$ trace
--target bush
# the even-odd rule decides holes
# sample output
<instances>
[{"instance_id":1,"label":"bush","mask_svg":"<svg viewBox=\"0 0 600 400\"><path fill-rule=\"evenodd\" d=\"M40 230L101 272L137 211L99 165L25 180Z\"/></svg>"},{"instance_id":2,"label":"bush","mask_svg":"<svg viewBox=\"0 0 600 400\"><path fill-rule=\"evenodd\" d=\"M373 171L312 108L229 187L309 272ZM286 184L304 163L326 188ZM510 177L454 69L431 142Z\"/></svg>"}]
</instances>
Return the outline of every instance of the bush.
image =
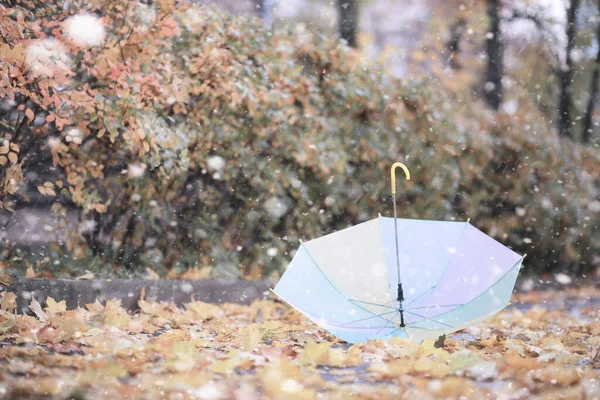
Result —
<instances>
[{"instance_id":1,"label":"bush","mask_svg":"<svg viewBox=\"0 0 600 400\"><path fill-rule=\"evenodd\" d=\"M272 33L261 28L258 21L223 15L208 7L165 0L154 6L121 0L108 2L75 2L68 10L51 3L36 9L23 4L3 11L1 32L7 44L0 44L0 98L4 98L1 124L4 141L0 150L2 207L9 211L27 202L31 186L52 200L52 211L65 217L69 208L79 212L80 229L46 250L41 266L47 269L56 257L61 273L72 274L62 262L67 258L87 260L97 273L128 274L149 268L174 277L193 267L213 266L212 275L259 277L284 268L301 238L312 238L390 212L388 172L391 162L403 159L415 177L399 189L400 216L427 219L471 219L475 225L520 252L531 254L527 264L542 271L563 268L585 270L599 264L598 207L599 151L558 140L550 125L534 114L492 115L475 101L463 102L423 84L403 85L361 65L355 53L331 39L297 29ZM100 21L108 33L99 30L95 38L77 37L70 31L81 16L89 23ZM20 253L6 250L3 257L19 268L28 259ZM40 174L29 174L44 160L51 165Z\"/></svg>"}]
</instances>

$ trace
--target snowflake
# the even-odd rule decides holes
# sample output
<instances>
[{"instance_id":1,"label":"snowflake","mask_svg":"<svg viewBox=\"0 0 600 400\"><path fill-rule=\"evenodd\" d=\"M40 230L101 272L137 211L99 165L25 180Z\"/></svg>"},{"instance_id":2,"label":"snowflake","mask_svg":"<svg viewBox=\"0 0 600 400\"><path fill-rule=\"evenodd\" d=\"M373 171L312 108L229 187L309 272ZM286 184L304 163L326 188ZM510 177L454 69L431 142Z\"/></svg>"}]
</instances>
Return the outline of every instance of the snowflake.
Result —
<instances>
[{"instance_id":1,"label":"snowflake","mask_svg":"<svg viewBox=\"0 0 600 400\"><path fill-rule=\"evenodd\" d=\"M65 27L66 35L77 45L83 47L90 47L102 45L106 36L105 29L101 21L95 16L91 14L78 14L66 20Z\"/></svg>"},{"instance_id":2,"label":"snowflake","mask_svg":"<svg viewBox=\"0 0 600 400\"><path fill-rule=\"evenodd\" d=\"M209 170L214 171L222 171L224 168L226 164L225 160L222 157L218 156L211 156L207 161L207 165Z\"/></svg>"},{"instance_id":3,"label":"snowflake","mask_svg":"<svg viewBox=\"0 0 600 400\"><path fill-rule=\"evenodd\" d=\"M288 206L285 200L281 198L277 197L272 197L264 203L264 207L267 213L271 216L275 218L281 218L286 214L288 210Z\"/></svg>"}]
</instances>

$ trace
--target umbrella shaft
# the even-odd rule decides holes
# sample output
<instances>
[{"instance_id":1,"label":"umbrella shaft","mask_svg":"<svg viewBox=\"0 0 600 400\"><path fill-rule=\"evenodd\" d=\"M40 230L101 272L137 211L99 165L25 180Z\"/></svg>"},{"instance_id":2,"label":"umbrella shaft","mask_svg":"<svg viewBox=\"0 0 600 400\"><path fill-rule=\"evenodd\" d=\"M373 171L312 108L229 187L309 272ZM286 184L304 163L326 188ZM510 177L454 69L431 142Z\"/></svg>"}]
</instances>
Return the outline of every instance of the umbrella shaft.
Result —
<instances>
[{"instance_id":1,"label":"umbrella shaft","mask_svg":"<svg viewBox=\"0 0 600 400\"><path fill-rule=\"evenodd\" d=\"M404 297L403 289L401 281L400 273L399 252L398 234L397 225L397 214L396 197L395 193L392 193L393 202L394 222L395 239L396 253L397 275L398 279L398 283L397 300L399 303L399 310L401 322L400 327L404 328L405 326L403 305Z\"/></svg>"},{"instance_id":2,"label":"umbrella shaft","mask_svg":"<svg viewBox=\"0 0 600 400\"><path fill-rule=\"evenodd\" d=\"M396 257L397 270L398 284L401 285L400 271L399 256L398 230L397 229L397 215L396 196L394 192L392 195L393 202L394 224L395 239Z\"/></svg>"}]
</instances>

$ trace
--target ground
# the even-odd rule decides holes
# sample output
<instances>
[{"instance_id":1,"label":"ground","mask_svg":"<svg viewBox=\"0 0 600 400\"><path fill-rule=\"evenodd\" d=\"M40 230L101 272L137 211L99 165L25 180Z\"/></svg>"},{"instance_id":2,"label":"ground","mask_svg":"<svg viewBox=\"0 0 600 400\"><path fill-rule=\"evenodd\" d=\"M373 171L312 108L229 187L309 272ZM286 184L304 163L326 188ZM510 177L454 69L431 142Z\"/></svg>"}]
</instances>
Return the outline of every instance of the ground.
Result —
<instances>
[{"instance_id":1,"label":"ground","mask_svg":"<svg viewBox=\"0 0 600 400\"><path fill-rule=\"evenodd\" d=\"M141 300L139 313L127 314L116 301L86 305L76 310L67 310L64 303L48 299L45 306L32 302L33 316L13 314L15 299L13 294L3 294L0 322L0 398L117 399L211 399L232 398L249 399L340 398L460 398L545 399L549 398L600 399L600 292L593 286L559 291L532 292L515 295L512 306L485 323L442 339L418 344L405 340L376 341L352 345L338 341L286 305L275 300L259 300L249 306L190 303L183 308Z\"/></svg>"}]
</instances>

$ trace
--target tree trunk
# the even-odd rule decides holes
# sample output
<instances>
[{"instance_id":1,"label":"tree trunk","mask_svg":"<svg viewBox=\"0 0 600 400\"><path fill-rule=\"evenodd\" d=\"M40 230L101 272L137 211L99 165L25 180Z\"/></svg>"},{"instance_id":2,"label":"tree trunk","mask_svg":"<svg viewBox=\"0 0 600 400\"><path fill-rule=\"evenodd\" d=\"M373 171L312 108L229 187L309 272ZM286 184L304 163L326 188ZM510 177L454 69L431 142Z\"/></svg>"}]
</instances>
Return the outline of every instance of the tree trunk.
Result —
<instances>
[{"instance_id":1,"label":"tree trunk","mask_svg":"<svg viewBox=\"0 0 600 400\"><path fill-rule=\"evenodd\" d=\"M590 83L589 98L583 123L582 138L582 143L589 143L590 138L593 131L592 120L593 115L598 92L598 86L600 75L600 22L598 22L596 29L596 40L598 48L593 71L591 81ZM600 12L600 0L597 2L599 14Z\"/></svg>"},{"instance_id":2,"label":"tree trunk","mask_svg":"<svg viewBox=\"0 0 600 400\"><path fill-rule=\"evenodd\" d=\"M561 136L572 137L572 126L571 111L572 99L573 61L571 55L574 45L574 41L576 34L576 12L581 0L571 0L569 9L567 11L567 24L566 28L567 42L565 59L565 63L561 68L559 73L560 85L559 110L559 133Z\"/></svg>"},{"instance_id":3,"label":"tree trunk","mask_svg":"<svg viewBox=\"0 0 600 400\"><path fill-rule=\"evenodd\" d=\"M494 110L498 110L502 101L503 94L502 79L504 72L504 62L503 58L504 52L504 44L501 36L500 25L500 0L487 0L487 12L489 20L489 31L486 37L487 68L485 76L484 89L484 98L488 105Z\"/></svg>"},{"instance_id":4,"label":"tree trunk","mask_svg":"<svg viewBox=\"0 0 600 400\"><path fill-rule=\"evenodd\" d=\"M274 5L274 0L256 0L256 6L260 11L260 16L263 21L263 25L267 28L272 28L273 22L273 17L272 13Z\"/></svg>"},{"instance_id":5,"label":"tree trunk","mask_svg":"<svg viewBox=\"0 0 600 400\"><path fill-rule=\"evenodd\" d=\"M339 16L339 29L340 37L346 41L349 46L357 48L356 35L358 20L358 7L357 0L338 0Z\"/></svg>"},{"instance_id":6,"label":"tree trunk","mask_svg":"<svg viewBox=\"0 0 600 400\"><path fill-rule=\"evenodd\" d=\"M450 53L449 61L450 65L453 69L461 69L461 65L459 61L460 47L463 35L466 29L467 23L465 17L459 17L457 21L450 26L450 39L447 44L447 48Z\"/></svg>"}]
</instances>

